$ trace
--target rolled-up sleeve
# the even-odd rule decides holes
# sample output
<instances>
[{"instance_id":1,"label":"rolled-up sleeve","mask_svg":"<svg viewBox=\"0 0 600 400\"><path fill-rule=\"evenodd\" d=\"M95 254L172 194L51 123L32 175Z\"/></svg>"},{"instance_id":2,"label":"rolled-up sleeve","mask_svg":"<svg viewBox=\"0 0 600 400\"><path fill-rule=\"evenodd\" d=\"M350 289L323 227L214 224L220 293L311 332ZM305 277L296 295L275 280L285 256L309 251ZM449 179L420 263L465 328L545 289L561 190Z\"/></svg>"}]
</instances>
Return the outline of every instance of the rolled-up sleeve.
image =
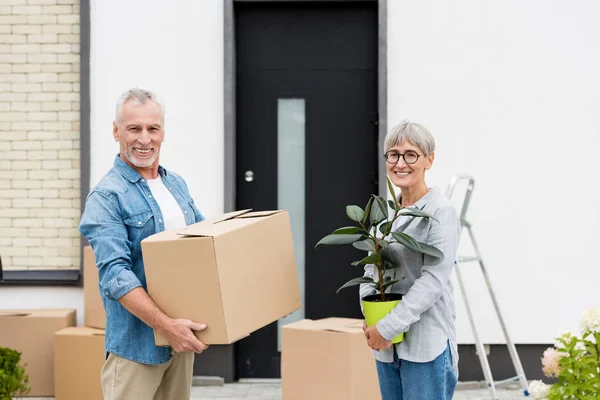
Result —
<instances>
[{"instance_id":1,"label":"rolled-up sleeve","mask_svg":"<svg viewBox=\"0 0 600 400\"><path fill-rule=\"evenodd\" d=\"M386 340L390 340L402 333L407 331L411 325L420 319L421 314L433 306L441 297L445 286L448 284L456 256L460 233L460 223L454 207L447 207L439 210L434 214L440 223L433 221L429 231L426 243L437 248L444 254L443 259L425 255L423 265L420 271L420 276L414 283L397 306L384 318L377 323L377 328L379 332Z\"/></svg>"},{"instance_id":2,"label":"rolled-up sleeve","mask_svg":"<svg viewBox=\"0 0 600 400\"><path fill-rule=\"evenodd\" d=\"M120 207L117 201L111 197L110 193L105 193L101 191L94 191L88 196L80 224L79 229L82 235L87 238L94 252L99 273L99 283L100 289L106 298L116 301L135 288L142 286L140 281L131 269L131 243L128 239L127 230L120 213Z\"/></svg>"}]
</instances>

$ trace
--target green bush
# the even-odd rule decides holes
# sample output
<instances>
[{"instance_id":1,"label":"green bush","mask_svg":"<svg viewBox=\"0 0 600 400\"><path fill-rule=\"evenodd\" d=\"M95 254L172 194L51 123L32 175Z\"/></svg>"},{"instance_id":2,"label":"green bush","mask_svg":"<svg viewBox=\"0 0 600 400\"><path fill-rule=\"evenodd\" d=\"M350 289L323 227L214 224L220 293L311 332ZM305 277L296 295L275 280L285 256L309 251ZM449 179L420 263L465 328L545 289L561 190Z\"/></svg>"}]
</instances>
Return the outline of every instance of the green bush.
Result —
<instances>
[{"instance_id":1,"label":"green bush","mask_svg":"<svg viewBox=\"0 0 600 400\"><path fill-rule=\"evenodd\" d=\"M21 359L21 353L15 350L8 348L0 347L0 400L11 400L15 396L21 396L26 394L30 391L28 374L26 374L25 367L19 364Z\"/></svg>"}]
</instances>

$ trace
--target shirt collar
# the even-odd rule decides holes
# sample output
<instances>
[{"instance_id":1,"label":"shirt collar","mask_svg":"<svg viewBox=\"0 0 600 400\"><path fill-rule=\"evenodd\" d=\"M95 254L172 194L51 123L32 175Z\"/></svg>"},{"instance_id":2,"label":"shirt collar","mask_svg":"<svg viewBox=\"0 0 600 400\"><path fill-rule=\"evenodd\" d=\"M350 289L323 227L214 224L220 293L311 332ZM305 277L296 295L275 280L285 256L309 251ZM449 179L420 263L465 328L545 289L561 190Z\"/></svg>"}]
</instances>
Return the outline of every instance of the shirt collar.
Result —
<instances>
[{"instance_id":1,"label":"shirt collar","mask_svg":"<svg viewBox=\"0 0 600 400\"><path fill-rule=\"evenodd\" d=\"M138 182L142 177L140 174L124 161L120 158L119 154L117 154L114 162L114 166L119 172L122 176L132 183ZM163 167L159 165L158 169L158 173L163 179L167 174L167 170L163 168Z\"/></svg>"},{"instance_id":2,"label":"shirt collar","mask_svg":"<svg viewBox=\"0 0 600 400\"><path fill-rule=\"evenodd\" d=\"M418 208L418 209L422 210L434 194L439 189L435 188L428 188L428 192L410 207ZM401 194L399 194L397 200L401 205Z\"/></svg>"}]
</instances>

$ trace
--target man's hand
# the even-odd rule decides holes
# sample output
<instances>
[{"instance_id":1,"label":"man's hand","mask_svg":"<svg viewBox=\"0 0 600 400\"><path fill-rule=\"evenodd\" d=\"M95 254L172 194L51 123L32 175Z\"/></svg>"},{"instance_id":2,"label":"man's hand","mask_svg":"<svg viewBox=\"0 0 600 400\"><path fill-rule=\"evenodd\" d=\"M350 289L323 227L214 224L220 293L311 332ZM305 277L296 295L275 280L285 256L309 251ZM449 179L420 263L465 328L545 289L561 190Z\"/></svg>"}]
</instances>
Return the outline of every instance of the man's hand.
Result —
<instances>
[{"instance_id":1,"label":"man's hand","mask_svg":"<svg viewBox=\"0 0 600 400\"><path fill-rule=\"evenodd\" d=\"M189 320L183 319L171 319L158 331L165 335L170 345L175 352L192 352L201 353L209 347L203 343L194 335L194 331L201 331L207 328L205 324L195 323Z\"/></svg>"},{"instance_id":2,"label":"man's hand","mask_svg":"<svg viewBox=\"0 0 600 400\"><path fill-rule=\"evenodd\" d=\"M364 323L363 326L367 343L372 349L377 351L381 350L388 349L392 346L391 340L387 340L381 336L375 325L371 327L366 327L366 323Z\"/></svg>"},{"instance_id":3,"label":"man's hand","mask_svg":"<svg viewBox=\"0 0 600 400\"><path fill-rule=\"evenodd\" d=\"M160 333L165 335L171 347L177 352L193 352L200 353L209 347L195 337L192 331L201 331L206 329L206 325L183 319L172 319L162 312L150 298L146 292L142 287L137 287L119 299L119 302L129 311L145 323Z\"/></svg>"}]
</instances>

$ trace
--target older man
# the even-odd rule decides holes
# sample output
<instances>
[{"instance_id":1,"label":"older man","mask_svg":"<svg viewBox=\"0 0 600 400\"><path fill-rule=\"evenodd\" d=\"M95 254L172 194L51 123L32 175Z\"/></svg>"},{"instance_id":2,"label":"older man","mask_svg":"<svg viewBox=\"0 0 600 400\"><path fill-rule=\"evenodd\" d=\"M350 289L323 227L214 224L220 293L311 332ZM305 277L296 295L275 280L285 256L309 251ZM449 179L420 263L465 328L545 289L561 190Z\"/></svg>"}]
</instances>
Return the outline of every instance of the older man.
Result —
<instances>
[{"instance_id":1,"label":"older man","mask_svg":"<svg viewBox=\"0 0 600 400\"><path fill-rule=\"evenodd\" d=\"M206 325L186 320L171 319L160 310L147 294L141 243L144 238L161 231L179 228L205 219L196 207L185 182L181 177L159 165L160 150L165 137L164 122L164 106L154 93L146 90L133 89L124 93L117 103L113 132L114 140L119 143L120 149L113 166L88 196L79 229L93 248L99 273L99 287L106 312L106 327L105 346L107 358L101 374L102 386L105 400L158 399L189 399L191 384L194 352L199 353L208 347L194 336L194 331L204 330ZM171 347L157 347L154 342L153 328L167 337Z\"/></svg>"}]
</instances>

